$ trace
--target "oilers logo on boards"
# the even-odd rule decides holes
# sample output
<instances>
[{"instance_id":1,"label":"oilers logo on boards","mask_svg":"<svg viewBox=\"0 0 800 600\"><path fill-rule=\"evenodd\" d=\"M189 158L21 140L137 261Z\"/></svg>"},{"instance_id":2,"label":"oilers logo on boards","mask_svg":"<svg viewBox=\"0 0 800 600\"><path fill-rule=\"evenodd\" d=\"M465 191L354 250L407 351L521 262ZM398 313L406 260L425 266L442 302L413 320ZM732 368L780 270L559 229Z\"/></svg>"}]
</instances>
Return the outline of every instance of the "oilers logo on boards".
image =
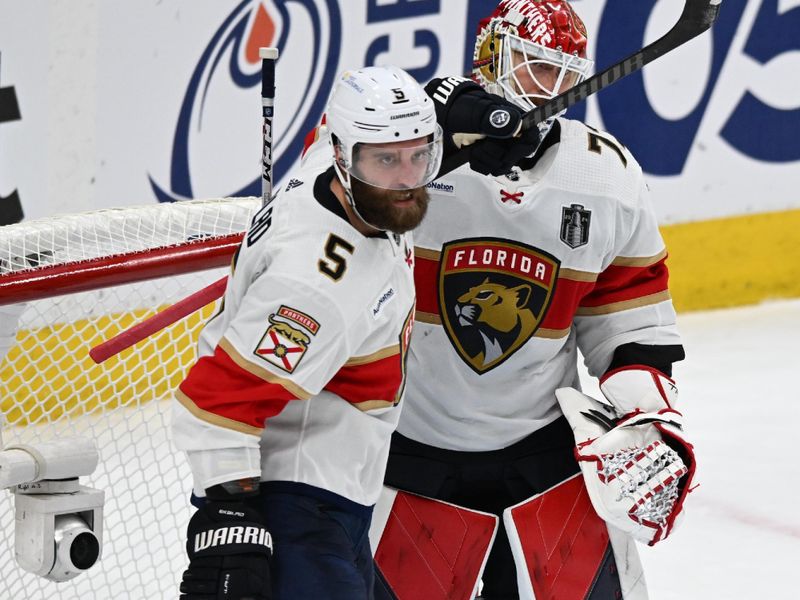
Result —
<instances>
[{"instance_id":1,"label":"oilers logo on boards","mask_svg":"<svg viewBox=\"0 0 800 600\"><path fill-rule=\"evenodd\" d=\"M311 342L311 336L315 336L320 326L315 319L291 307L281 306L276 313L271 314L268 318L270 325L255 350L256 355L273 365L289 373L293 372L306 352ZM278 320L275 316L283 318ZM295 327L291 322L300 327Z\"/></svg>"},{"instance_id":2,"label":"oilers logo on boards","mask_svg":"<svg viewBox=\"0 0 800 600\"><path fill-rule=\"evenodd\" d=\"M450 341L460 356L476 373L481 374L499 365L525 344L538 328L548 308L555 289L560 263L556 257L533 247L497 238L474 238L449 242L442 247L438 284L442 323Z\"/></svg>"},{"instance_id":3,"label":"oilers logo on boards","mask_svg":"<svg viewBox=\"0 0 800 600\"><path fill-rule=\"evenodd\" d=\"M335 77L341 42L341 16L337 0L243 0L224 18L202 51L192 72L178 114L173 138L169 182L157 181L149 175L150 186L159 202L169 202L193 198L221 196L256 196L261 194L260 157L252 155L252 148L261 148L261 108L260 104L261 62L258 53L260 47L277 47L280 54L276 68L276 89L273 149L273 181L279 182L300 154L306 133L317 125ZM220 185L220 174L230 179Z\"/></svg>"}]
</instances>

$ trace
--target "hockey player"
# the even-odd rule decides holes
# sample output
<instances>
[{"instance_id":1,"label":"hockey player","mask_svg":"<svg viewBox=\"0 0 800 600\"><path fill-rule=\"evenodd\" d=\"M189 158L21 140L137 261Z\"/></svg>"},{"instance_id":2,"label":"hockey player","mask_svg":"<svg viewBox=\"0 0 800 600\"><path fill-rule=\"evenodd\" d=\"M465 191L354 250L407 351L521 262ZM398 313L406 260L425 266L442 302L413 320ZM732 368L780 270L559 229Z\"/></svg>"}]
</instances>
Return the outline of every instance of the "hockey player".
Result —
<instances>
[{"instance_id":1,"label":"hockey player","mask_svg":"<svg viewBox=\"0 0 800 600\"><path fill-rule=\"evenodd\" d=\"M386 480L388 486L504 517L484 570L482 598L489 600L538 597L602 600L647 597L633 539L654 543L669 534L686 495L693 470L691 447L682 438L671 365L685 358L667 285L666 254L641 169L629 150L609 134L561 116L541 125L542 142L535 154L502 171L474 151L471 163L434 182L431 208L416 236L416 324L409 356L405 408L392 442ZM469 104L482 113L480 87L510 100L526 111L578 83L590 71L584 25L568 3L561 1L504 0L480 26L474 49L474 81L454 79L435 80L427 86L446 131L471 131ZM578 349L591 375L599 378L604 398L598 401L578 393ZM536 503L520 528L511 508L530 499ZM586 479L580 479L576 452ZM601 520L586 499L587 491Z\"/></svg>"},{"instance_id":2,"label":"hockey player","mask_svg":"<svg viewBox=\"0 0 800 600\"><path fill-rule=\"evenodd\" d=\"M183 599L371 599L374 568L367 534L372 508L381 490L390 436L396 425L405 383L405 364L414 311L412 230L426 214L428 184L440 168L442 135L432 102L420 86L401 69L372 67L344 73L334 86L326 114L330 142L307 153L300 169L270 203L257 212L235 257L222 308L206 325L199 340L199 358L180 387L174 407L174 443L188 454L199 508L188 523L187 548L189 563L180 587Z\"/></svg>"}]
</instances>

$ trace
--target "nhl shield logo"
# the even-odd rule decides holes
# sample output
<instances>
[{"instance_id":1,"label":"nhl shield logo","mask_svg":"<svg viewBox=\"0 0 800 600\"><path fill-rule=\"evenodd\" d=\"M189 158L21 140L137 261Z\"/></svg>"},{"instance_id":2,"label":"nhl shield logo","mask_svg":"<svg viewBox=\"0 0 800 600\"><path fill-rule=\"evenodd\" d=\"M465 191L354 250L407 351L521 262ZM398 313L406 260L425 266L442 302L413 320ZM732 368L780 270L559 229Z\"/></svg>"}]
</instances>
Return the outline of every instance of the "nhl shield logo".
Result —
<instances>
[{"instance_id":1,"label":"nhl shield logo","mask_svg":"<svg viewBox=\"0 0 800 600\"><path fill-rule=\"evenodd\" d=\"M449 242L443 246L439 274L439 301L443 326L451 342L460 356L476 373L481 374L501 364L525 344L538 328L548 308L554 292L560 264L556 258L548 253L526 245L493 238L481 238Z\"/></svg>"},{"instance_id":2,"label":"nhl shield logo","mask_svg":"<svg viewBox=\"0 0 800 600\"><path fill-rule=\"evenodd\" d=\"M562 207L562 216L560 234L560 239L571 248L576 248L584 245L588 243L591 211L585 209L581 204L571 204L570 207Z\"/></svg>"},{"instance_id":3,"label":"nhl shield logo","mask_svg":"<svg viewBox=\"0 0 800 600\"><path fill-rule=\"evenodd\" d=\"M268 319L271 325L262 337L255 351L256 356L289 373L293 372L306 352L311 342L311 336L316 335L319 325L316 320L301 312L286 306L281 306L276 313L271 314ZM283 320L277 320L276 315L302 326L298 328Z\"/></svg>"}]
</instances>

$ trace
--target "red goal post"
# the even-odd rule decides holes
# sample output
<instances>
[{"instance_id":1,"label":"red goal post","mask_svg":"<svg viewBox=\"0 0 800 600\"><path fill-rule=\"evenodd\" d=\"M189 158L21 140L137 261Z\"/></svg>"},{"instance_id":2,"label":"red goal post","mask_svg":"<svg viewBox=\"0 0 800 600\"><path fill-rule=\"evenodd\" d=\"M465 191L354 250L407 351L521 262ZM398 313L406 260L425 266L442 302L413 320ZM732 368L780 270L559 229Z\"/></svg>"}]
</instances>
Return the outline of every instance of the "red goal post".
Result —
<instances>
[{"instance_id":1,"label":"red goal post","mask_svg":"<svg viewBox=\"0 0 800 600\"><path fill-rule=\"evenodd\" d=\"M92 436L100 450L100 465L85 483L106 491L103 555L97 565L75 579L58 585L23 571L14 561L14 513L9 493L0 500L0 597L131 598L177 597L177 583L184 565L184 534L190 511L188 497L192 486L186 460L171 445L168 434L170 395L194 360L198 330L215 309L216 302L175 323L97 366L88 355L91 348L227 275L232 256L254 212L260 207L260 198L193 201L113 209L48 218L0 228L0 314L6 321L21 313L8 353L0 359L0 414L5 416L3 443L36 443L67 435ZM14 325L6 322L0 332Z\"/></svg>"}]
</instances>

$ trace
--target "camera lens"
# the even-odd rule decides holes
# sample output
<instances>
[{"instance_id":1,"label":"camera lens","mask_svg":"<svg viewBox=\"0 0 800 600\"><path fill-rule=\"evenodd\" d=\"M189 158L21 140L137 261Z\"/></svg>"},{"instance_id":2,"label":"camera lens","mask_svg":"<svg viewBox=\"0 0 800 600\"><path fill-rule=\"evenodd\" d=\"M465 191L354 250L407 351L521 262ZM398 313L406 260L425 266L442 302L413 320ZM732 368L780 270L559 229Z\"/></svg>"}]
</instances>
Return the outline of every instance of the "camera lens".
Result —
<instances>
[{"instance_id":1,"label":"camera lens","mask_svg":"<svg viewBox=\"0 0 800 600\"><path fill-rule=\"evenodd\" d=\"M100 549L98 541L94 534L90 532L82 532L73 539L70 549L70 559L73 565L79 569L84 570L88 569L94 565L99 556Z\"/></svg>"}]
</instances>

